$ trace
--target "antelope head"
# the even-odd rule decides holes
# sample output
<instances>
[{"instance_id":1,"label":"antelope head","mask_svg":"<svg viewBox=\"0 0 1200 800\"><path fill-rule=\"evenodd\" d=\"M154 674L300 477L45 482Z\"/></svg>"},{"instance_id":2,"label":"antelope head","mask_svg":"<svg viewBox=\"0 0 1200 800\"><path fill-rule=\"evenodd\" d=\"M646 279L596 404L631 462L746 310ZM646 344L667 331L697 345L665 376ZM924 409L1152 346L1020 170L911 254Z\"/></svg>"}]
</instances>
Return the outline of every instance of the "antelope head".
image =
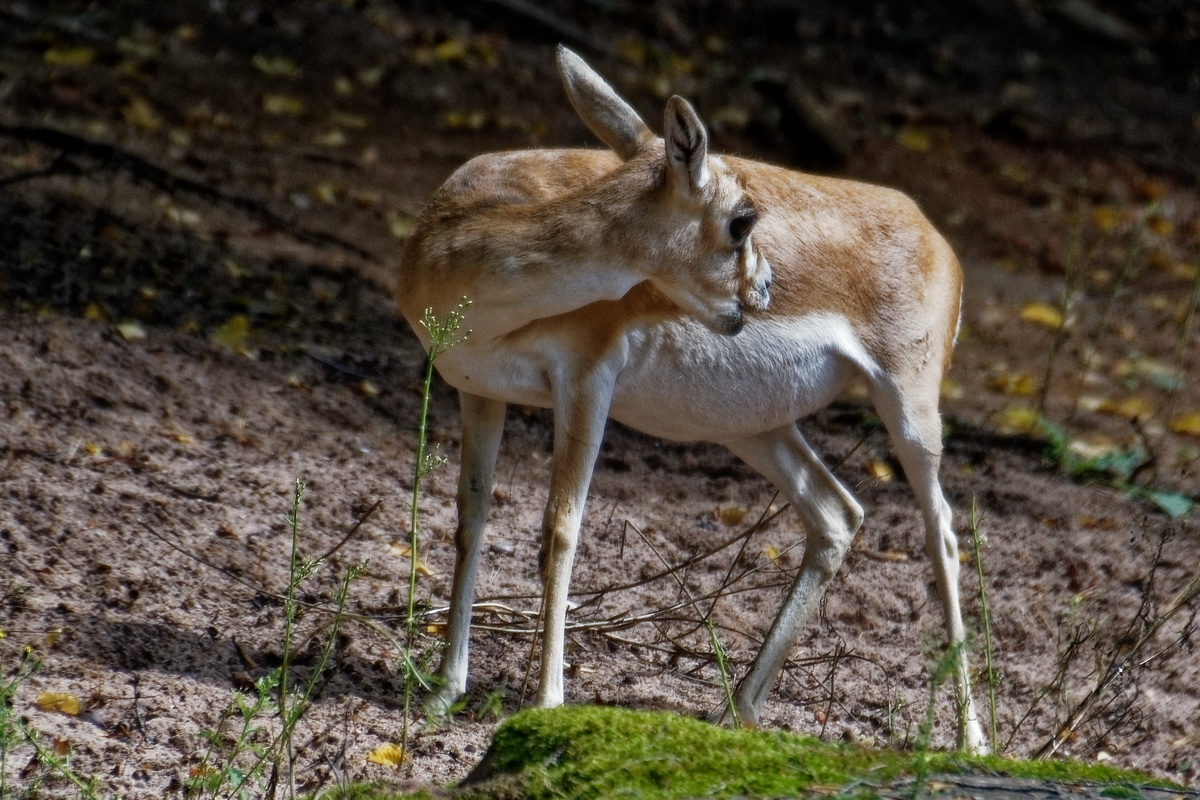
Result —
<instances>
[{"instance_id":1,"label":"antelope head","mask_svg":"<svg viewBox=\"0 0 1200 800\"><path fill-rule=\"evenodd\" d=\"M733 335L743 329L745 312L765 309L769 302L770 264L753 244L752 233L760 212L739 179L719 157L708 155L708 133L691 104L679 96L670 97L664 112L664 136L658 139L632 107L578 56L560 45L558 52L559 71L571 104L590 129L635 171L644 171L649 192L635 207L620 245L626 259L642 265L651 284L674 303L715 332Z\"/></svg>"}]
</instances>

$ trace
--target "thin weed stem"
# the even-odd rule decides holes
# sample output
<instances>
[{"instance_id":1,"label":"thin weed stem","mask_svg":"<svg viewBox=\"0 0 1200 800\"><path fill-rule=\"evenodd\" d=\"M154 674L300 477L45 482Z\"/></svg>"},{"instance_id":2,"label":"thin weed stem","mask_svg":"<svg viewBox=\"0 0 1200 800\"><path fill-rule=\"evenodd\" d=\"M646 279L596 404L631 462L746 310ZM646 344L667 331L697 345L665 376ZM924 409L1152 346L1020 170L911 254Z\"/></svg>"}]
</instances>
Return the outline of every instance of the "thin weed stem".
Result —
<instances>
[{"instance_id":1,"label":"thin weed stem","mask_svg":"<svg viewBox=\"0 0 1200 800\"><path fill-rule=\"evenodd\" d=\"M995 666L992 621L986 587L986 576L982 556L982 537L980 530L982 516L978 508L977 497L973 496L970 514L970 530L979 590L981 623L983 627L985 666L985 677L988 695L989 727L989 736L992 753L996 753L999 744L998 727L998 695L999 677Z\"/></svg>"},{"instance_id":2,"label":"thin weed stem","mask_svg":"<svg viewBox=\"0 0 1200 800\"><path fill-rule=\"evenodd\" d=\"M420 520L420 499L422 482L427 475L445 463L445 459L431 455L428 451L428 427L435 363L441 355L464 340L471 331L458 335L469 301L465 298L442 319L436 317L432 308L427 308L420 322L429 334L430 344L427 352L423 380L410 508L408 593L405 620L405 646L402 662L404 677L404 694L401 739L401 747L407 752L412 698L416 684L428 685L414 657L418 623L416 597L419 576Z\"/></svg>"}]
</instances>

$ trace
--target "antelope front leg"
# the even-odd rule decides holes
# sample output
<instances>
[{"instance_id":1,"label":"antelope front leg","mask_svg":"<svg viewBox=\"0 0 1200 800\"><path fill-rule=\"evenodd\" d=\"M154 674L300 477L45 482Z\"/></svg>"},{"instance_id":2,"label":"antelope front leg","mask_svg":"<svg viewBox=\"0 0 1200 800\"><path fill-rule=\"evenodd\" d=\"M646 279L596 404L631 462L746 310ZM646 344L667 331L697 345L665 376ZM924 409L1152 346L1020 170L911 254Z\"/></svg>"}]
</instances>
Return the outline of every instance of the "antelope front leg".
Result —
<instances>
[{"instance_id":1,"label":"antelope front leg","mask_svg":"<svg viewBox=\"0 0 1200 800\"><path fill-rule=\"evenodd\" d=\"M495 465L503 432L506 405L502 402L460 392L462 427L461 467L457 497L458 521L455 537L456 559L446 643L438 673L438 687L425 701L425 708L432 713L445 713L465 691L468 670L471 617L483 535L492 495Z\"/></svg>"},{"instance_id":2,"label":"antelope front leg","mask_svg":"<svg viewBox=\"0 0 1200 800\"><path fill-rule=\"evenodd\" d=\"M543 536L539 561L544 589L542 617L542 644L540 678L535 703L542 707L556 707L564 701L563 670L566 614L572 565L592 473L599 451L612 394L613 378L606 374L575 381L564 380L556 388L554 431L554 448L550 492L543 522Z\"/></svg>"}]
</instances>

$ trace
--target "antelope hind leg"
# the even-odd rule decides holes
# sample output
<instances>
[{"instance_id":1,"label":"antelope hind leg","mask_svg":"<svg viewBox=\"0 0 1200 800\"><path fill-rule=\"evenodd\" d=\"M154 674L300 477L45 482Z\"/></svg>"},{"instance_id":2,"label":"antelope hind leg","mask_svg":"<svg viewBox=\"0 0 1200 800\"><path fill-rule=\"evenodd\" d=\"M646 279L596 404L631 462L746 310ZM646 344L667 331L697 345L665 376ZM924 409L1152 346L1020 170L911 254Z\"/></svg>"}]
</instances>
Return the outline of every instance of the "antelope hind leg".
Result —
<instances>
[{"instance_id":1,"label":"antelope hind leg","mask_svg":"<svg viewBox=\"0 0 1200 800\"><path fill-rule=\"evenodd\" d=\"M955 651L956 697L959 709L958 746L970 752L982 754L988 751L972 695L959 593L960 562L956 536L951 526L952 512L944 497L938 476L942 449L942 429L938 407L938 385L932 379L924 381L915 378L903 383L872 387L873 401L888 430L907 479L913 490L924 521L927 553L930 559L942 608L948 644Z\"/></svg>"},{"instance_id":2,"label":"antelope hind leg","mask_svg":"<svg viewBox=\"0 0 1200 800\"><path fill-rule=\"evenodd\" d=\"M726 443L733 452L777 487L788 499L806 530L806 546L799 572L749 671L739 684L733 700L741 724L754 725L759 723L762 707L799 632L818 605L829 583L836 573L862 521L863 513L859 504L824 465L794 424L758 436ZM722 708L714 717L728 720L728 709Z\"/></svg>"}]
</instances>

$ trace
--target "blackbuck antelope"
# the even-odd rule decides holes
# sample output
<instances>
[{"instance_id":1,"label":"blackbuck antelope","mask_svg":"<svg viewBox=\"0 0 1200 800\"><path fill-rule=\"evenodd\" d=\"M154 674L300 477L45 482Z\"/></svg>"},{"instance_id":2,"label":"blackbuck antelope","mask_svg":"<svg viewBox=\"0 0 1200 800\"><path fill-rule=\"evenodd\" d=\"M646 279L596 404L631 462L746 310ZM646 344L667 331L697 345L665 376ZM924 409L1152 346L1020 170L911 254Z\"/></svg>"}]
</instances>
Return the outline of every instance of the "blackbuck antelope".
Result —
<instances>
[{"instance_id":1,"label":"blackbuck antelope","mask_svg":"<svg viewBox=\"0 0 1200 800\"><path fill-rule=\"evenodd\" d=\"M689 103L676 95L666 103L662 139L578 55L559 47L558 67L573 108L610 150L545 149L482 155L461 166L430 199L408 239L398 280L398 306L428 348L429 334L418 322L427 308L443 316L469 297L468 337L437 360L440 375L460 392L463 431L458 491L457 559L440 686L426 704L433 711L446 708L465 691L473 598L507 402L554 409L553 459L539 563L545 591L538 705L555 706L564 700L562 666L569 579L590 480L608 417L658 438L720 442L775 485L795 509L808 537L799 573L753 664L736 689L734 710L743 722L754 725L799 631L817 607L863 520L862 508L805 441L795 421L825 406L854 378L864 379L919 503L950 644L957 646L957 694L961 710L960 745L981 751L985 746L971 697L958 588L959 552L938 475L942 443L938 406L940 381L949 364L959 318L962 272L949 246L909 198L898 192L856 182L801 174L750 160L709 154L706 129Z\"/></svg>"}]
</instances>

